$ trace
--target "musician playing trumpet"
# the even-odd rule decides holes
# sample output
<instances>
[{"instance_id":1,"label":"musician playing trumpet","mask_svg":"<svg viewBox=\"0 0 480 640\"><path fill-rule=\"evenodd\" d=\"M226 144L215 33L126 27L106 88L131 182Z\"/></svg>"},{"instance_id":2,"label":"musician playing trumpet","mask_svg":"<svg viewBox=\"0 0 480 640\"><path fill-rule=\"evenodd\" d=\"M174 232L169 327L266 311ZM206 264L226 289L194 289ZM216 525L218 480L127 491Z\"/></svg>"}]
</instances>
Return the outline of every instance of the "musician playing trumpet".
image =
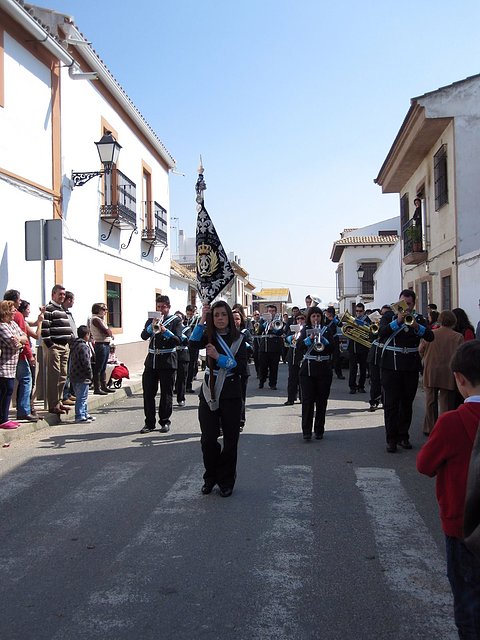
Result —
<instances>
[{"instance_id":1,"label":"musician playing trumpet","mask_svg":"<svg viewBox=\"0 0 480 640\"><path fill-rule=\"evenodd\" d=\"M264 323L261 327L259 337L259 388L262 389L268 378L269 383L269 387L272 391L277 389L278 369L283 346L283 340L286 332L286 328L282 320L277 317L277 307L274 305L267 305L267 312L270 316L271 320Z\"/></svg>"},{"instance_id":2,"label":"musician playing trumpet","mask_svg":"<svg viewBox=\"0 0 480 640\"><path fill-rule=\"evenodd\" d=\"M412 418L412 408L417 389L421 362L418 349L421 338L428 342L434 341L434 333L428 328L425 318L414 311L416 296L414 291L406 289L401 292L399 302L392 305L393 310L386 312L381 318L377 342L381 350L380 364L387 447L387 451L393 453L397 451L397 445L410 450L409 430Z\"/></svg>"},{"instance_id":3,"label":"musician playing trumpet","mask_svg":"<svg viewBox=\"0 0 480 640\"><path fill-rule=\"evenodd\" d=\"M326 410L332 379L333 336L329 328L320 308L312 305L308 310L306 316L306 324L302 329L296 343L296 347L303 356L301 364L299 377L300 381L302 408L302 430L304 440L311 441L313 429L316 439L322 439L324 435Z\"/></svg>"},{"instance_id":4,"label":"musician playing trumpet","mask_svg":"<svg viewBox=\"0 0 480 640\"><path fill-rule=\"evenodd\" d=\"M141 333L142 340L149 340L149 346L144 365L144 371L142 377L143 397L145 420L145 424L139 433L147 433L156 429L156 396L160 384L160 401L158 411L158 415L161 433L166 433L170 430L175 376L177 368L177 346L181 345L182 335L182 321L178 316L170 314L170 301L167 295L158 295L156 301L156 310L162 317L151 318L147 320Z\"/></svg>"}]
</instances>

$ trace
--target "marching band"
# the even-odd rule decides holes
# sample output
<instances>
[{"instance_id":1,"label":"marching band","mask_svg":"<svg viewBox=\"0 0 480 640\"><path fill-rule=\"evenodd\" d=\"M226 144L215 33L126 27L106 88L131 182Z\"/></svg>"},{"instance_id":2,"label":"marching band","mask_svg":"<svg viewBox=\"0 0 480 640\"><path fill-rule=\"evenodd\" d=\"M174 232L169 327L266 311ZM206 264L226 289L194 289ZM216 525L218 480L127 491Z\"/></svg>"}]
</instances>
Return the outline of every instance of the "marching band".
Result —
<instances>
[{"instance_id":1,"label":"marching band","mask_svg":"<svg viewBox=\"0 0 480 640\"><path fill-rule=\"evenodd\" d=\"M245 343L249 360L253 360L260 390L264 389L266 382L271 391L277 391L279 365L282 351L286 350L285 362L288 366L287 396L284 406L292 406L299 400L302 408L301 429L304 440L323 439L325 428L325 416L334 371L340 380L345 379L341 371L339 339L348 340L349 377L348 382L350 394L366 393L365 385L368 377L370 384L369 411L374 411L383 405L385 420L386 449L391 454L399 447L410 449L409 429L412 417L412 408L421 369L420 345L434 340L434 333L423 316L415 310L415 293L407 289L401 292L398 301L371 312L360 302L355 305L353 316L347 310L339 317L331 306L323 311L316 300L307 295L305 311L292 306L292 316L287 318L278 313L276 305L268 304L265 313L255 310L249 319L240 305L233 308L235 324ZM159 421L162 432L169 430L172 407L172 395L175 390L178 406L185 406L185 393L193 393L192 384L197 372L200 341L191 338L203 321L192 305L187 306L185 315L179 312L173 316L169 314L169 306L159 299L157 309L146 322L142 337L150 340L144 375L144 400L146 420L142 433L155 429L155 397L159 382L162 390L159 411ZM242 375L241 388L242 404L240 430L245 426L248 368Z\"/></svg>"}]
</instances>

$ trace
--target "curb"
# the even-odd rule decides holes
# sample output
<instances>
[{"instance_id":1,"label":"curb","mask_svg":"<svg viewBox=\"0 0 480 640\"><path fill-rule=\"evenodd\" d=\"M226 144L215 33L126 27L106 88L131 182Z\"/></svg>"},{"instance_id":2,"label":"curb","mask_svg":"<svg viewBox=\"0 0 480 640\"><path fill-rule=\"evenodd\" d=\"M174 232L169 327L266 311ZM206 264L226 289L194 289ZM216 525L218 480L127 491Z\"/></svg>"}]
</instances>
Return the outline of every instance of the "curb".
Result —
<instances>
[{"instance_id":1,"label":"curb","mask_svg":"<svg viewBox=\"0 0 480 640\"><path fill-rule=\"evenodd\" d=\"M0 430L0 446L9 446L11 442L21 439L27 435L44 429L50 427L54 427L60 424L73 424L65 422L59 417L44 410L42 403L42 408L37 410L40 417L36 423L28 422L20 422L21 426L13 430ZM125 381L120 389L115 390L115 393L109 393L108 396L97 396L89 393L88 400L88 409L93 412L94 410L111 404L126 397L130 397L138 392L142 390L142 384L141 373L131 374L131 378Z\"/></svg>"}]
</instances>

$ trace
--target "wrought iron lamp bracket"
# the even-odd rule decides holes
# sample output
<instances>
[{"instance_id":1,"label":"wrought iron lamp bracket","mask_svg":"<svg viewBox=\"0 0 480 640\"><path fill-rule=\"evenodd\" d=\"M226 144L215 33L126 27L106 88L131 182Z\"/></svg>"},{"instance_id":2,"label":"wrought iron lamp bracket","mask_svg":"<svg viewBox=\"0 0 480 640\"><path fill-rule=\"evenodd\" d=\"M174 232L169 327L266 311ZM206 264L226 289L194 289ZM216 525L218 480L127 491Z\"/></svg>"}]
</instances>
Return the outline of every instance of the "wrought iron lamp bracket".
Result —
<instances>
[{"instance_id":1,"label":"wrought iron lamp bracket","mask_svg":"<svg viewBox=\"0 0 480 640\"><path fill-rule=\"evenodd\" d=\"M72 182L74 187L77 186L82 186L87 183L90 179L104 175L105 171L100 169L99 171L87 172L72 172L71 177Z\"/></svg>"}]
</instances>

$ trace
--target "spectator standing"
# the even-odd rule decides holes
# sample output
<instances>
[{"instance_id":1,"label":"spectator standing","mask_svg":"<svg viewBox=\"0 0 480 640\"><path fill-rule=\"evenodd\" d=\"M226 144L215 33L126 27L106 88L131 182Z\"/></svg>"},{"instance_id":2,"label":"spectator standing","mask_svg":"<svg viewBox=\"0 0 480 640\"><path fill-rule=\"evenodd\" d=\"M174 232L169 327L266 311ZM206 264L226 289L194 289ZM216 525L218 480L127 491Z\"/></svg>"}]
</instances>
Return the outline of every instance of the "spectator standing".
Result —
<instances>
[{"instance_id":1,"label":"spectator standing","mask_svg":"<svg viewBox=\"0 0 480 640\"><path fill-rule=\"evenodd\" d=\"M475 330L473 326L468 317L467 313L461 308L456 308L451 311L455 314L457 321L455 327L455 331L463 335L465 341L467 341L475 339Z\"/></svg>"},{"instance_id":2,"label":"spectator standing","mask_svg":"<svg viewBox=\"0 0 480 640\"><path fill-rule=\"evenodd\" d=\"M31 366L34 362L33 353L28 339L24 345L22 350L19 355L16 370L16 377L18 385L17 389L16 406L17 420L22 420L32 422L37 422L37 417L31 414L31 401L32 379ZM13 319L19 327L23 334L28 335L28 329L23 314L18 310L21 302L20 292L16 290L12 289L5 292L4 296L4 300L12 301L15 307L15 311Z\"/></svg>"},{"instance_id":3,"label":"spectator standing","mask_svg":"<svg viewBox=\"0 0 480 640\"><path fill-rule=\"evenodd\" d=\"M480 341L469 341L459 347L451 363L457 386L466 401L459 408L441 415L435 425L431 434L419 453L417 459L417 468L419 472L430 477L436 476L436 492L440 510L440 516L446 541L447 573L454 599L454 616L459 638L471 640L480 638L480 560L469 551L463 541L464 510L469 463L474 442L480 420ZM435 332L435 340L440 329Z\"/></svg>"},{"instance_id":4,"label":"spectator standing","mask_svg":"<svg viewBox=\"0 0 480 640\"><path fill-rule=\"evenodd\" d=\"M36 412L34 402L36 387L37 364L36 353L36 341L34 345L33 340L37 341L40 337L41 331L41 325L43 320L45 307L40 307L40 313L37 319L34 323L30 323L28 320L30 313L30 303L25 300L21 300L18 310L23 315L27 332L27 336L29 340L30 347L32 351L32 360L29 362L32 379L32 384L30 396L30 414L36 418ZM32 330L35 325L36 331Z\"/></svg>"},{"instance_id":5,"label":"spectator standing","mask_svg":"<svg viewBox=\"0 0 480 640\"><path fill-rule=\"evenodd\" d=\"M110 349L110 345L113 339L113 333L105 321L107 310L107 306L103 303L94 303L92 306L92 315L89 321L89 327L94 343L95 362L93 372L94 395L107 395L109 392L114 393L115 389L108 389L106 382L106 370Z\"/></svg>"},{"instance_id":6,"label":"spectator standing","mask_svg":"<svg viewBox=\"0 0 480 640\"><path fill-rule=\"evenodd\" d=\"M454 330L456 318L453 312L446 310L441 312L439 316L440 324L439 328L435 330L435 340L431 342L420 341L419 352L423 359L423 383L425 394L425 414L423 426L423 434L429 435L439 415L456 408L456 385L450 363L459 346L464 342L462 336Z\"/></svg>"},{"instance_id":7,"label":"spectator standing","mask_svg":"<svg viewBox=\"0 0 480 640\"><path fill-rule=\"evenodd\" d=\"M69 408L62 403L64 385L67 377L69 351L73 336L68 316L62 305L65 299L65 288L57 283L52 289L51 300L45 309L41 332L43 344L47 376L47 401L48 411L58 415L68 412Z\"/></svg>"},{"instance_id":8,"label":"spectator standing","mask_svg":"<svg viewBox=\"0 0 480 640\"><path fill-rule=\"evenodd\" d=\"M13 301L9 300L5 300L0 303L0 428L5 429L14 429L18 427L19 423L15 421L10 421L8 416L11 399L13 391L18 360L20 352L28 341L26 334L23 333L18 325L13 319L16 309Z\"/></svg>"},{"instance_id":9,"label":"spectator standing","mask_svg":"<svg viewBox=\"0 0 480 640\"><path fill-rule=\"evenodd\" d=\"M74 294L70 291L66 291L65 295L65 299L62 306L67 314L70 324L72 331L72 345L75 338L77 335L77 328L71 310L74 304ZM63 398L63 402L68 405L69 404L74 404L75 399L68 371L70 365L68 365L67 375L67 379L64 387Z\"/></svg>"},{"instance_id":10,"label":"spectator standing","mask_svg":"<svg viewBox=\"0 0 480 640\"><path fill-rule=\"evenodd\" d=\"M70 351L69 368L70 380L74 390L75 396L75 421L78 423L91 423L95 418L88 413L88 394L89 386L93 376L89 347L87 341L90 335L90 331L86 325L79 325L77 332L77 338L73 341Z\"/></svg>"}]
</instances>

